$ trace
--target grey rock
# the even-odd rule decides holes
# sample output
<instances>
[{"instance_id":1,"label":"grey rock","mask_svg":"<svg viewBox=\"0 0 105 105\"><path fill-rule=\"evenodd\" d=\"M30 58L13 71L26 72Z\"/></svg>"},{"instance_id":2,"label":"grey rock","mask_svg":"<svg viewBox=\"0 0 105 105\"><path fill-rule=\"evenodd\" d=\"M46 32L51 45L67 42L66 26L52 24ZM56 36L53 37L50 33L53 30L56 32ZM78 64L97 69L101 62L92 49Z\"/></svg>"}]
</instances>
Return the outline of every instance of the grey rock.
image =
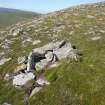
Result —
<instances>
[{"instance_id":1,"label":"grey rock","mask_svg":"<svg viewBox=\"0 0 105 105\"><path fill-rule=\"evenodd\" d=\"M48 61L45 59L44 59L39 62L35 64L35 67L36 71L41 71L45 69L45 67L46 69L48 65Z\"/></svg>"},{"instance_id":2,"label":"grey rock","mask_svg":"<svg viewBox=\"0 0 105 105\"><path fill-rule=\"evenodd\" d=\"M35 65L36 63L41 61L42 59L46 59L45 58L44 54L36 53L30 52L29 56L28 57L27 70L28 71L33 71L31 70L35 69Z\"/></svg>"},{"instance_id":3,"label":"grey rock","mask_svg":"<svg viewBox=\"0 0 105 105\"><path fill-rule=\"evenodd\" d=\"M39 72L39 71L46 70L44 69L55 67L60 65L58 64L62 64L60 63L59 63L62 59L69 58L73 60L76 60L77 62L77 49L74 48L76 47L72 47L71 43L68 43L64 41L58 41L54 43L54 42L48 44L42 47L34 49L34 51L30 52L28 57L27 60L27 64L24 66L25 65L19 66L19 71L20 69L20 68L24 68L24 72L20 72L16 75L14 76L13 81L13 85L18 86L24 86L27 82L28 81L29 81L35 78L35 75L33 74L33 70L35 70ZM39 85L48 84L48 82L44 80L40 79L35 82L39 84ZM20 57L19 59L18 57L18 63L20 64L24 62L25 60L25 58L24 57ZM41 88L37 87L39 88L36 87L33 92L32 94L38 92Z\"/></svg>"},{"instance_id":4,"label":"grey rock","mask_svg":"<svg viewBox=\"0 0 105 105\"><path fill-rule=\"evenodd\" d=\"M23 86L29 81L35 78L35 75L33 73L29 72L30 73L27 72L25 73L21 73L15 76L14 75L13 81L13 85L16 87Z\"/></svg>"},{"instance_id":5,"label":"grey rock","mask_svg":"<svg viewBox=\"0 0 105 105\"><path fill-rule=\"evenodd\" d=\"M31 97L42 89L42 87L35 87L32 91L30 95L30 97Z\"/></svg>"}]
</instances>

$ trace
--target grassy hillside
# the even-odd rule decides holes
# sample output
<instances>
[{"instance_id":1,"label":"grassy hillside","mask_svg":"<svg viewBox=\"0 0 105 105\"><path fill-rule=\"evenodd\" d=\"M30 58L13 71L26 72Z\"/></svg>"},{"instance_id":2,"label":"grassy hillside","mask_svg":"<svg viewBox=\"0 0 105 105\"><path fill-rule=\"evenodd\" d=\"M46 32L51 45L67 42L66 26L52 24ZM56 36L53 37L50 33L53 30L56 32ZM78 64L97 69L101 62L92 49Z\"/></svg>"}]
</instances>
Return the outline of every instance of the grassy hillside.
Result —
<instances>
[{"instance_id":1,"label":"grassy hillside","mask_svg":"<svg viewBox=\"0 0 105 105\"><path fill-rule=\"evenodd\" d=\"M28 12L19 10L4 8L0 8L0 28L3 28L9 26L13 24L17 24L15 23L25 20L29 18L37 17L39 14L38 13L30 12Z\"/></svg>"},{"instance_id":2,"label":"grassy hillside","mask_svg":"<svg viewBox=\"0 0 105 105\"><path fill-rule=\"evenodd\" d=\"M8 49L0 48L0 51L5 53L5 55L4 56L12 58L12 59L0 67L0 103L7 102L8 102L14 105L23 105L24 103L24 99L25 91L20 90L20 91L15 89L12 85L12 83L8 83L4 81L3 76L8 72L13 72L17 65L17 59L19 56L26 55L34 48L41 46L45 44L54 40L62 40L62 39L72 43L72 44L77 46L78 49L82 52L83 56L83 58L81 62L71 62L67 59L61 62L63 62L63 64L56 68L51 70L47 70L44 74L49 81L51 80L51 85L48 86L43 89L38 93L33 96L30 100L30 105L105 105L105 21L105 2L89 5L83 5L75 7L49 14L46 15L42 17L37 20L33 20L24 24L21 28L26 32L25 34L21 34L15 37L15 39L11 34L8 38L7 32L2 34L6 38L0 40L5 43L5 39L7 39L12 41L12 43L8 45L9 47ZM37 45L32 45L33 40L41 39L41 43ZM24 37L25 38L27 39L31 38L32 42L27 42L24 47L23 42ZM56 80L52 78L56 75L57 76Z\"/></svg>"}]
</instances>

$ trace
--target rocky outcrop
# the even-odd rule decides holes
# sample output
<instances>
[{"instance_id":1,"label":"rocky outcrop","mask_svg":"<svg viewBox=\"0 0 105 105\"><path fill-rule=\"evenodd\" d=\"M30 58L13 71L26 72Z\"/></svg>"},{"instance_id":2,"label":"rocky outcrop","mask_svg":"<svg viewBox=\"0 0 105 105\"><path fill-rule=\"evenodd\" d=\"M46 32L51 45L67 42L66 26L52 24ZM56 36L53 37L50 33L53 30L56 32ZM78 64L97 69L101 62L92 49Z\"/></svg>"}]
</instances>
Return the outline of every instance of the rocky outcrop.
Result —
<instances>
[{"instance_id":1,"label":"rocky outcrop","mask_svg":"<svg viewBox=\"0 0 105 105\"><path fill-rule=\"evenodd\" d=\"M48 44L43 46L44 47L37 48L32 50L27 57L23 56L24 57L19 57L17 61L18 65L13 75L6 74L5 76L5 80L8 80L13 79L13 85L16 87L25 87L25 86L29 81L33 80L34 82L30 89L29 90L29 95L30 97L34 95L33 94L37 93L38 91L42 89L43 86L51 84L46 80L41 78L37 78L37 74L36 76L35 71L37 72L45 70L49 68L52 68L57 66L60 65L62 60L66 58L72 59L72 60L76 61L80 60L77 58L79 58L78 51L75 47L76 46L72 46L71 43L67 43L66 41L58 41L56 42L52 42Z\"/></svg>"}]
</instances>

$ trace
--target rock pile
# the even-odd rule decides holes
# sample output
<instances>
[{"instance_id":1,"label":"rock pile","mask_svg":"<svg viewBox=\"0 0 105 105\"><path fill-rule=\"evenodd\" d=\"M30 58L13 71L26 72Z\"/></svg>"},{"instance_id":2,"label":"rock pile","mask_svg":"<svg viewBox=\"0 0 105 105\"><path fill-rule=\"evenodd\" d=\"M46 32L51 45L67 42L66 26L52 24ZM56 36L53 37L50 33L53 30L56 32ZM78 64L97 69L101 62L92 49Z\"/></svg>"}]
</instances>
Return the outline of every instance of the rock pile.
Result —
<instances>
[{"instance_id":1,"label":"rock pile","mask_svg":"<svg viewBox=\"0 0 105 105\"><path fill-rule=\"evenodd\" d=\"M65 58L69 58L73 60L78 61L78 57L79 57L77 49L76 50L75 46L72 46L71 43L67 43L66 41L56 41L58 42L53 42L46 45L42 47L34 49L33 50L28 56L29 57L19 57L18 59L18 63L19 65L15 71L15 72L12 78L13 78L13 85L16 87L24 87L30 80L34 80L36 82L32 85L32 89L31 87L29 94L30 93L32 97L33 93L35 93L39 91L41 88L42 90L42 86L51 84L47 81L41 78L37 78L36 80L35 70L37 72L42 71L46 69L51 67L55 67L58 66L58 62L60 65L60 61Z\"/></svg>"}]
</instances>

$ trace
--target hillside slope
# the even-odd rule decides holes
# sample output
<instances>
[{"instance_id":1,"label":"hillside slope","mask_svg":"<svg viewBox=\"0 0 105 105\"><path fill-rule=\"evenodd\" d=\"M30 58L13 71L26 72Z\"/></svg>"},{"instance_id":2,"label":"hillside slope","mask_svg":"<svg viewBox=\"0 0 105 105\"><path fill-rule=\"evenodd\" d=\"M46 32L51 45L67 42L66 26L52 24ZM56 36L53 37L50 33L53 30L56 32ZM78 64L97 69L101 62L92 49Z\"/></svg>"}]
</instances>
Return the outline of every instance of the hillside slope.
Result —
<instances>
[{"instance_id":1,"label":"hillside slope","mask_svg":"<svg viewBox=\"0 0 105 105\"><path fill-rule=\"evenodd\" d=\"M40 92L36 94L31 98L29 99L30 103L30 105L105 105L105 21L105 3L101 1L101 3L92 4L88 5L82 5L75 7L70 8L45 15L42 16L38 19L36 19L30 20L24 23L20 23L13 26L6 30L6 32L0 34L0 43L1 41L0 48L0 58L2 59L7 58L9 62L6 62L0 66L0 103L8 102L14 105L23 105L24 103L24 96L26 91L22 90L20 90L20 91L13 87L11 82L8 82L4 81L4 75L9 72L14 72L14 71L17 66L17 58L28 54L34 48L42 46L47 43L50 42L58 40L65 40L71 43L76 46L82 52L83 56L83 58L81 62L71 62L67 59L63 61L62 60L63 64L58 67L51 70L47 70L44 74L48 80L51 80L51 85L44 87ZM10 31L13 30L18 30L20 28L22 33L14 34L14 31ZM40 40L42 42L38 44L33 44L36 40ZM54 80L55 76L56 74L56 80L55 78Z\"/></svg>"},{"instance_id":2,"label":"hillside slope","mask_svg":"<svg viewBox=\"0 0 105 105\"><path fill-rule=\"evenodd\" d=\"M0 28L2 28L12 25L12 24L16 24L18 22L26 20L26 19L35 17L39 15L40 15L40 14L32 12L23 11L14 9L2 8L0 8Z\"/></svg>"}]
</instances>

